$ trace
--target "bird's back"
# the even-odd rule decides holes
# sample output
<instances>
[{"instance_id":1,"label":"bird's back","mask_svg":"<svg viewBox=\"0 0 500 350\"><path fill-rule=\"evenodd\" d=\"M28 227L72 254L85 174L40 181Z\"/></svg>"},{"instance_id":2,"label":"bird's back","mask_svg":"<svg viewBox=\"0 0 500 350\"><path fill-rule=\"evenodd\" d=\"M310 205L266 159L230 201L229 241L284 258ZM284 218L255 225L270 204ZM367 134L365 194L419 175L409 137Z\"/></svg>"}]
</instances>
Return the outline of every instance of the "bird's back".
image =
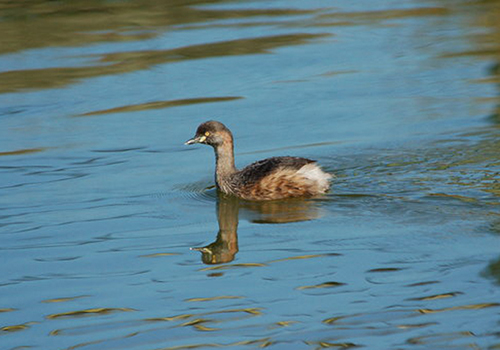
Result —
<instances>
[{"instance_id":1,"label":"bird's back","mask_svg":"<svg viewBox=\"0 0 500 350\"><path fill-rule=\"evenodd\" d=\"M305 165L309 163L314 163L315 161L305 158L284 156L282 157L274 157L261 160L253 163L247 166L240 171L239 170L240 178L247 184L251 184L259 181L263 178L281 169L288 169L297 171Z\"/></svg>"},{"instance_id":2,"label":"bird's back","mask_svg":"<svg viewBox=\"0 0 500 350\"><path fill-rule=\"evenodd\" d=\"M317 166L315 161L309 159L297 157L287 157L274 157L262 160L251 164L234 174L235 194L245 199L256 200L267 200L287 198L303 196L313 196L325 192L328 188L330 175L325 173Z\"/></svg>"}]
</instances>

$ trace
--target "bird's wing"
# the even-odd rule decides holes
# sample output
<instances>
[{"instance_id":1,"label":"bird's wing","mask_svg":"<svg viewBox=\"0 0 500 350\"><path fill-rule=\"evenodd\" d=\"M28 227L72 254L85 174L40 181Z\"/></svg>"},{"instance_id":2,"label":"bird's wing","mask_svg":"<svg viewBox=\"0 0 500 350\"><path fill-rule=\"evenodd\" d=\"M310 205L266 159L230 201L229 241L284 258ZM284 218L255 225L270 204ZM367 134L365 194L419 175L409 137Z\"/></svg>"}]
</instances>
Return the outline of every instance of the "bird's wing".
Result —
<instances>
[{"instance_id":1,"label":"bird's wing","mask_svg":"<svg viewBox=\"0 0 500 350\"><path fill-rule=\"evenodd\" d=\"M280 169L285 169L283 168L299 170L305 165L310 163L314 163L315 161L309 159L297 157L292 157L287 156L283 157L275 157L269 158L255 162L242 169L239 173L239 177L245 184L249 184L257 182L263 178Z\"/></svg>"}]
</instances>

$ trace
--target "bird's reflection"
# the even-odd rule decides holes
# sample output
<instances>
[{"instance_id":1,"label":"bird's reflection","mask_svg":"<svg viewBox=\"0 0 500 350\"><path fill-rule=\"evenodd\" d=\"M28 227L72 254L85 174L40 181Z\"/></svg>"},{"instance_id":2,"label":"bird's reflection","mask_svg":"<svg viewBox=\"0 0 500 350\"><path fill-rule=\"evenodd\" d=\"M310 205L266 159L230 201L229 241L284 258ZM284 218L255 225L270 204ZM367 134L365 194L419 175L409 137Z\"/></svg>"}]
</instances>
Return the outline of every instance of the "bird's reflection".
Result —
<instances>
[{"instance_id":1,"label":"bird's reflection","mask_svg":"<svg viewBox=\"0 0 500 350\"><path fill-rule=\"evenodd\" d=\"M214 242L204 247L192 248L192 250L196 250L202 252L202 261L206 264L217 264L231 262L238 251L238 239L237 235L239 204L239 199L235 197L218 194L217 203L217 209L216 209L219 228L216 239Z\"/></svg>"},{"instance_id":2,"label":"bird's reflection","mask_svg":"<svg viewBox=\"0 0 500 350\"><path fill-rule=\"evenodd\" d=\"M244 218L252 222L259 223L284 223L311 220L320 217L320 209L317 201L311 200L303 200L297 199L280 201L260 202L251 202L239 199L233 196L226 195L218 192L217 197L216 208L219 230L215 241L207 246L191 248L202 253L202 262L206 264L218 264L232 262L238 252L238 238L237 231L240 211Z\"/></svg>"}]
</instances>

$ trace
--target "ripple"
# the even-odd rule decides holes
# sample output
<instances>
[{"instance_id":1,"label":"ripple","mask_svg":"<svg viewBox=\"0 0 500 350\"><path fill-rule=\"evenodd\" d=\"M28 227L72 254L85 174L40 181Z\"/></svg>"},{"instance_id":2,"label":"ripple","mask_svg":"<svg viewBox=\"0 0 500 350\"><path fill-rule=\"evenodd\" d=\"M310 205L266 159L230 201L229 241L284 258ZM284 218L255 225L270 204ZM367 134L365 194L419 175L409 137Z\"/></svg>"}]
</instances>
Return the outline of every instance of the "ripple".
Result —
<instances>
[{"instance_id":1,"label":"ripple","mask_svg":"<svg viewBox=\"0 0 500 350\"><path fill-rule=\"evenodd\" d=\"M462 331L458 332L441 333L410 338L406 341L410 344L415 345L425 345L432 346L436 348L450 348L450 344L455 340L458 340L464 338L474 338L475 334L469 331ZM469 344L463 344L464 346L459 348L467 349L465 348L474 348Z\"/></svg>"},{"instance_id":2,"label":"ripple","mask_svg":"<svg viewBox=\"0 0 500 350\"><path fill-rule=\"evenodd\" d=\"M143 150L147 148L148 147L142 146L138 147L129 147L125 148L105 149L99 149L93 150L93 152L100 153L121 153L137 151ZM125 161L120 161L112 164L120 164L124 162Z\"/></svg>"},{"instance_id":3,"label":"ripple","mask_svg":"<svg viewBox=\"0 0 500 350\"><path fill-rule=\"evenodd\" d=\"M43 262L56 262L71 261L76 260L82 258L82 256L70 256L66 257L59 257L41 258L37 258L33 259L36 261Z\"/></svg>"},{"instance_id":4,"label":"ripple","mask_svg":"<svg viewBox=\"0 0 500 350\"><path fill-rule=\"evenodd\" d=\"M150 270L141 270L137 271L116 271L106 272L84 273L78 273L74 272L68 273L55 273L43 274L38 276L28 275L18 278L12 279L12 283L33 282L51 280L66 280L89 279L103 279L115 277L134 276L146 274L150 272Z\"/></svg>"},{"instance_id":5,"label":"ripple","mask_svg":"<svg viewBox=\"0 0 500 350\"><path fill-rule=\"evenodd\" d=\"M206 202L215 203L218 197L217 190L214 185L204 181L197 182L183 185L181 185L173 188L178 191L182 199L187 199L191 201L200 202Z\"/></svg>"}]
</instances>

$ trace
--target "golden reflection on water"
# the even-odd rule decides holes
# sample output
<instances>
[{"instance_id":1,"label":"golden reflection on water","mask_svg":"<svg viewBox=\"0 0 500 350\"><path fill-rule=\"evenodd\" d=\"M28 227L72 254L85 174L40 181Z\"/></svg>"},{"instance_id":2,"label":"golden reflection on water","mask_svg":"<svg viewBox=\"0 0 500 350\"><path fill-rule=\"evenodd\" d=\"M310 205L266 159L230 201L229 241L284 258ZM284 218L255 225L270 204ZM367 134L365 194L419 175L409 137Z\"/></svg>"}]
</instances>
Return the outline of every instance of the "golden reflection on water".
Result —
<instances>
[{"instance_id":1,"label":"golden reflection on water","mask_svg":"<svg viewBox=\"0 0 500 350\"><path fill-rule=\"evenodd\" d=\"M222 295L220 296L211 297L203 298L190 298L185 300L185 301L190 302L204 302L217 300L236 299L242 299L245 297L238 296Z\"/></svg>"},{"instance_id":2,"label":"golden reflection on water","mask_svg":"<svg viewBox=\"0 0 500 350\"><path fill-rule=\"evenodd\" d=\"M343 286L345 285L345 283L330 281L329 282L325 282L320 284L307 286L302 286L295 288L298 290L317 289L325 288L329 288Z\"/></svg>"},{"instance_id":3,"label":"golden reflection on water","mask_svg":"<svg viewBox=\"0 0 500 350\"><path fill-rule=\"evenodd\" d=\"M155 109L160 109L183 106L197 104L206 103L223 102L236 100L244 98L239 96L229 96L225 97L215 97L197 98L183 99L163 101L157 101L131 105L124 106L102 110L94 111L78 115L78 117L91 116L114 113L133 112Z\"/></svg>"},{"instance_id":4,"label":"golden reflection on water","mask_svg":"<svg viewBox=\"0 0 500 350\"><path fill-rule=\"evenodd\" d=\"M0 328L0 332L15 332L24 330L28 329L30 325L35 324L33 323L28 323L24 324L20 324L16 325L4 326Z\"/></svg>"},{"instance_id":5,"label":"golden reflection on water","mask_svg":"<svg viewBox=\"0 0 500 350\"><path fill-rule=\"evenodd\" d=\"M40 301L43 303L56 303L67 302L72 301L78 299L90 297L89 295L81 295L83 296L67 297L65 297L50 299Z\"/></svg>"},{"instance_id":6,"label":"golden reflection on water","mask_svg":"<svg viewBox=\"0 0 500 350\"><path fill-rule=\"evenodd\" d=\"M32 148L30 149L26 149L16 150L12 151L0 152L0 156L7 156L22 155L26 154L37 153L42 152L46 150L46 148Z\"/></svg>"},{"instance_id":7,"label":"golden reflection on water","mask_svg":"<svg viewBox=\"0 0 500 350\"><path fill-rule=\"evenodd\" d=\"M11 312L16 310L13 308L1 308L0 311L0 313L7 312Z\"/></svg>"},{"instance_id":8,"label":"golden reflection on water","mask_svg":"<svg viewBox=\"0 0 500 350\"><path fill-rule=\"evenodd\" d=\"M481 304L461 305L450 307L439 309L418 309L417 311L424 314L434 313L441 312L459 310L474 310L492 307L499 307L500 305L499 303L479 303Z\"/></svg>"},{"instance_id":9,"label":"golden reflection on water","mask_svg":"<svg viewBox=\"0 0 500 350\"><path fill-rule=\"evenodd\" d=\"M137 311L129 308L94 308L92 309L88 309L72 311L57 314L53 314L46 316L47 319L68 318L97 315L103 315L116 312L124 312Z\"/></svg>"}]
</instances>

